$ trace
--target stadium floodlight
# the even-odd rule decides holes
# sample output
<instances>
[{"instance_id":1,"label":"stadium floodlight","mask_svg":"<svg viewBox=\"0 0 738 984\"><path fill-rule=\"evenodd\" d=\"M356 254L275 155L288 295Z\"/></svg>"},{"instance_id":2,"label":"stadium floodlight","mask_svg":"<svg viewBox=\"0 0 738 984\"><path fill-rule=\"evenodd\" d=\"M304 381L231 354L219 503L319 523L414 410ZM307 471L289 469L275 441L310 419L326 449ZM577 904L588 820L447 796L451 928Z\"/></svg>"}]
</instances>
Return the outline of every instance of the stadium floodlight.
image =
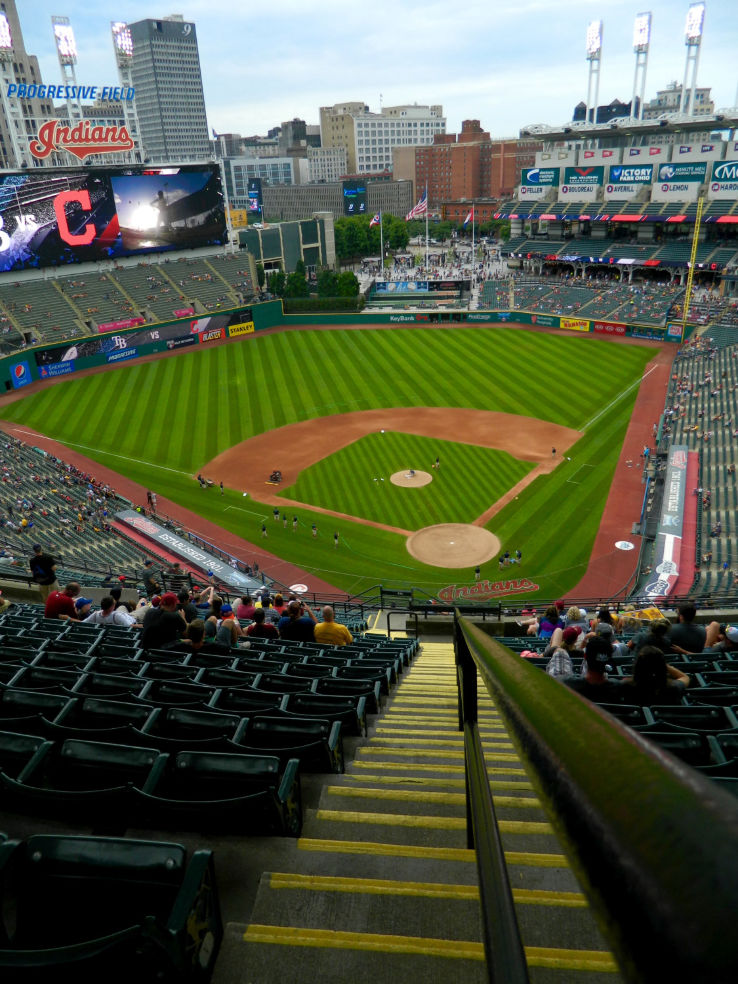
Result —
<instances>
[{"instance_id":1,"label":"stadium floodlight","mask_svg":"<svg viewBox=\"0 0 738 984\"><path fill-rule=\"evenodd\" d=\"M705 2L700 2L691 4L688 10L685 26L685 43L690 44L699 44L703 31L705 12Z\"/></svg>"},{"instance_id":2,"label":"stadium floodlight","mask_svg":"<svg viewBox=\"0 0 738 984\"><path fill-rule=\"evenodd\" d=\"M602 32L603 22L600 20L590 22L587 28L586 37L586 47L587 57L590 59L599 57L602 47Z\"/></svg>"},{"instance_id":3,"label":"stadium floodlight","mask_svg":"<svg viewBox=\"0 0 738 984\"><path fill-rule=\"evenodd\" d=\"M7 16L4 12L0 12L0 50L11 50L13 46L9 22Z\"/></svg>"},{"instance_id":4,"label":"stadium floodlight","mask_svg":"<svg viewBox=\"0 0 738 984\"><path fill-rule=\"evenodd\" d=\"M133 43L130 29L125 22L111 22L111 28L114 45L117 55L130 58L133 54Z\"/></svg>"},{"instance_id":5,"label":"stadium floodlight","mask_svg":"<svg viewBox=\"0 0 738 984\"><path fill-rule=\"evenodd\" d=\"M649 47L651 29L652 15L650 11L637 14L634 24L633 41L633 47L636 52L645 50Z\"/></svg>"},{"instance_id":6,"label":"stadium floodlight","mask_svg":"<svg viewBox=\"0 0 738 984\"><path fill-rule=\"evenodd\" d=\"M69 19L65 17L52 16L52 21L55 39L59 58L62 65L74 65L77 61L77 51L75 37Z\"/></svg>"}]
</instances>

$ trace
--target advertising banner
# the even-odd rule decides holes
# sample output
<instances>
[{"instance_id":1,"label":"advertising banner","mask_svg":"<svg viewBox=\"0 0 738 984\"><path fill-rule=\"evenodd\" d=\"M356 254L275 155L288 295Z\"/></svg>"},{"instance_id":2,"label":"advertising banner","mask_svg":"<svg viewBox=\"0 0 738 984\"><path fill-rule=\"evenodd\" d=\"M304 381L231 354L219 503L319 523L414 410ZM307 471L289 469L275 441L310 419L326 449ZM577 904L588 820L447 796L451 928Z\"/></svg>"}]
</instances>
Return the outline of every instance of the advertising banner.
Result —
<instances>
[{"instance_id":1,"label":"advertising banner","mask_svg":"<svg viewBox=\"0 0 738 984\"><path fill-rule=\"evenodd\" d=\"M198 334L217 329L225 331L229 325L236 326L245 322L251 325L253 332L252 308L248 307L224 314L210 315L200 318L141 328L121 334L106 333L95 337L82 339L67 346L63 345L34 351L34 356L38 367L55 365L61 363L75 363L79 360L99 356L104 357L94 364L118 361L135 357L130 355L121 356L115 354L139 348L138 354L145 354L154 350L150 346L154 343L165 343L171 340L191 337L192 341L183 344L196 344ZM77 364L70 370L88 368L88 364ZM160 351L173 346L161 345Z\"/></svg>"},{"instance_id":2,"label":"advertising banner","mask_svg":"<svg viewBox=\"0 0 738 984\"><path fill-rule=\"evenodd\" d=\"M14 388L17 389L30 384L33 380L28 362L24 360L16 363L11 366L11 381Z\"/></svg>"},{"instance_id":3,"label":"advertising banner","mask_svg":"<svg viewBox=\"0 0 738 984\"><path fill-rule=\"evenodd\" d=\"M559 328L561 325L561 320L559 316L549 315L535 313L533 314L521 316L521 321L523 317L532 325L537 325L547 327L554 327Z\"/></svg>"},{"instance_id":4,"label":"advertising banner","mask_svg":"<svg viewBox=\"0 0 738 984\"><path fill-rule=\"evenodd\" d=\"M253 333L255 329L254 321L252 321L231 325L228 329L228 333L229 337L236 337L241 335Z\"/></svg>"},{"instance_id":5,"label":"advertising banner","mask_svg":"<svg viewBox=\"0 0 738 984\"><path fill-rule=\"evenodd\" d=\"M610 335L626 335L627 328L625 324L620 323L604 322L598 321L593 323L593 328L595 333Z\"/></svg>"},{"instance_id":6,"label":"advertising banner","mask_svg":"<svg viewBox=\"0 0 738 984\"><path fill-rule=\"evenodd\" d=\"M133 510L123 510L115 514L116 519L157 543L167 551L182 559L205 574L211 571L218 581L242 592L262 586L259 582L240 571L233 569L230 565L166 529L150 518Z\"/></svg>"},{"instance_id":7,"label":"advertising banner","mask_svg":"<svg viewBox=\"0 0 738 984\"><path fill-rule=\"evenodd\" d=\"M565 318L560 318L560 327L564 329L586 332L590 332L590 321L588 320Z\"/></svg>"},{"instance_id":8,"label":"advertising banner","mask_svg":"<svg viewBox=\"0 0 738 984\"><path fill-rule=\"evenodd\" d=\"M550 189L559 185L560 173L560 167L538 167L521 169L521 181L519 189L519 198L541 198L547 195Z\"/></svg>"},{"instance_id":9,"label":"advertising banner","mask_svg":"<svg viewBox=\"0 0 738 984\"><path fill-rule=\"evenodd\" d=\"M681 340L682 336L682 325L675 323L669 323L667 327L666 335L671 339Z\"/></svg>"},{"instance_id":10,"label":"advertising banner","mask_svg":"<svg viewBox=\"0 0 738 984\"><path fill-rule=\"evenodd\" d=\"M69 374L75 371L75 361L66 361L46 366L39 366L39 378L44 379Z\"/></svg>"},{"instance_id":11,"label":"advertising banner","mask_svg":"<svg viewBox=\"0 0 738 984\"><path fill-rule=\"evenodd\" d=\"M594 165L585 167L565 167L564 172L564 180L559 191L559 201L591 201L596 199L598 191L604 184L604 165Z\"/></svg>"},{"instance_id":12,"label":"advertising banner","mask_svg":"<svg viewBox=\"0 0 738 984\"><path fill-rule=\"evenodd\" d=\"M145 323L144 317L133 317L135 318L122 319L118 321L103 323L98 324L97 329L98 333L102 333L112 331L132 328Z\"/></svg>"},{"instance_id":13,"label":"advertising banner","mask_svg":"<svg viewBox=\"0 0 738 984\"><path fill-rule=\"evenodd\" d=\"M629 164L615 165L609 168L608 182L605 187L605 200L631 200L636 198L644 185L650 185L653 177L653 165L647 164Z\"/></svg>"},{"instance_id":14,"label":"advertising banner","mask_svg":"<svg viewBox=\"0 0 738 984\"><path fill-rule=\"evenodd\" d=\"M667 462L662 510L656 538L654 563L653 567L655 578L644 588L644 593L647 598L652 599L668 596L679 578L686 490L688 447L674 444L669 450Z\"/></svg>"},{"instance_id":15,"label":"advertising banner","mask_svg":"<svg viewBox=\"0 0 738 984\"><path fill-rule=\"evenodd\" d=\"M178 318L190 316L194 314L194 308L190 307L179 309L173 310L173 315Z\"/></svg>"},{"instance_id":16,"label":"advertising banner","mask_svg":"<svg viewBox=\"0 0 738 984\"><path fill-rule=\"evenodd\" d=\"M738 197L738 160L729 160L713 163L709 189L709 197L714 200L721 199L734 199Z\"/></svg>"},{"instance_id":17,"label":"advertising banner","mask_svg":"<svg viewBox=\"0 0 738 984\"><path fill-rule=\"evenodd\" d=\"M199 343L205 343L222 339L226 337L224 328L212 328L198 334Z\"/></svg>"},{"instance_id":18,"label":"advertising banner","mask_svg":"<svg viewBox=\"0 0 738 984\"><path fill-rule=\"evenodd\" d=\"M658 162L668 159L668 148L665 146L640 146L636 147L628 147L623 159L631 163L655 159Z\"/></svg>"},{"instance_id":19,"label":"advertising banner","mask_svg":"<svg viewBox=\"0 0 738 984\"><path fill-rule=\"evenodd\" d=\"M667 163L659 166L657 172L651 195L653 201L693 201L697 199L701 183L705 182L707 166L706 162L698 163L684 162L682 163Z\"/></svg>"}]
</instances>

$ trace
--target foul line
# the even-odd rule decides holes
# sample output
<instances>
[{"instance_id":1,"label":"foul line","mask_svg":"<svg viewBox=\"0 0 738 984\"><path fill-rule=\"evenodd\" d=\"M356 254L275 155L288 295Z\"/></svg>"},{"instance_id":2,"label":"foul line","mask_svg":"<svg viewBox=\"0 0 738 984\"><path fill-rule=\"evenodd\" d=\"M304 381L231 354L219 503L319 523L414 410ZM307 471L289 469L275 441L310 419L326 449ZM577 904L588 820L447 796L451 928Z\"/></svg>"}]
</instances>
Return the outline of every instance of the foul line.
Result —
<instances>
[{"instance_id":1,"label":"foul line","mask_svg":"<svg viewBox=\"0 0 738 984\"><path fill-rule=\"evenodd\" d=\"M142 459L135 459L131 457L107 451L93 447L69 441L58 442L74 448L88 450L100 455L118 458L130 462L136 463L182 475L190 476L191 472L182 471L158 464L149 462ZM37 439L37 433L19 428L12 428L18 433L22 433L30 435Z\"/></svg>"},{"instance_id":2,"label":"foul line","mask_svg":"<svg viewBox=\"0 0 738 984\"><path fill-rule=\"evenodd\" d=\"M604 408L600 411L579 429L588 430L594 422L595 422L612 408L632 390L646 380L649 375L658 367L653 365L643 376L636 380Z\"/></svg>"}]
</instances>

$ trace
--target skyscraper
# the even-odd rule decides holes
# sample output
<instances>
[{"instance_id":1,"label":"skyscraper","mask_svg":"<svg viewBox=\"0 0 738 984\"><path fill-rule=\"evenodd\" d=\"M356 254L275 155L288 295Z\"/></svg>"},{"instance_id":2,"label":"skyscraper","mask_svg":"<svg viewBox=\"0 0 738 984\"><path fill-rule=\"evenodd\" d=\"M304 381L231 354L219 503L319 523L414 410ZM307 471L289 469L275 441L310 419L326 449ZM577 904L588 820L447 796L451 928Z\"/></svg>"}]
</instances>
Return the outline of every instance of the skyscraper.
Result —
<instances>
[{"instance_id":1,"label":"skyscraper","mask_svg":"<svg viewBox=\"0 0 738 984\"><path fill-rule=\"evenodd\" d=\"M140 137L146 156L153 162L208 160L212 154L206 115L195 24L184 20L180 14L160 19L149 19L129 24L132 46L131 78L134 86Z\"/></svg>"}]
</instances>

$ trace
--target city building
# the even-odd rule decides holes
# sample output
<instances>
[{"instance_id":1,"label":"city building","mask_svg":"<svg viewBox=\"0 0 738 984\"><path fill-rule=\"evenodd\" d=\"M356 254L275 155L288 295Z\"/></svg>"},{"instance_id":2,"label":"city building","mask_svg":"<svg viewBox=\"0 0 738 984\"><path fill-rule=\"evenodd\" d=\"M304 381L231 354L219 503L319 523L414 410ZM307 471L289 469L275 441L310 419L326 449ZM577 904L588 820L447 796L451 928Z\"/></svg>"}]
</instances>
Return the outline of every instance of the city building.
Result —
<instances>
[{"instance_id":1,"label":"city building","mask_svg":"<svg viewBox=\"0 0 738 984\"><path fill-rule=\"evenodd\" d=\"M134 87L140 135L146 157L153 162L208 160L213 157L206 115L195 23L185 21L180 14L160 19L147 19L129 24L133 48L131 76Z\"/></svg>"},{"instance_id":2,"label":"city building","mask_svg":"<svg viewBox=\"0 0 738 984\"><path fill-rule=\"evenodd\" d=\"M631 102L625 103L616 98L610 103L606 105L601 105L597 107L595 118L595 123L608 123L612 120L623 118L629 118L631 115ZM581 101L575 106L572 118L573 122L585 121L587 112L587 107L585 101ZM636 108L635 112L637 115L638 109L639 101L636 97Z\"/></svg>"},{"instance_id":3,"label":"city building","mask_svg":"<svg viewBox=\"0 0 738 984\"><path fill-rule=\"evenodd\" d=\"M396 148L432 144L436 135L445 133L446 123L441 105L421 106L416 104L382 108L379 113L372 113L366 104L359 102L350 102L320 108L320 124L321 146L325 148L345 148L347 156L347 168L352 173L367 173L393 169L393 153Z\"/></svg>"},{"instance_id":4,"label":"city building","mask_svg":"<svg viewBox=\"0 0 738 984\"><path fill-rule=\"evenodd\" d=\"M297 262L301 260L304 264L308 275L315 274L320 267L334 267L336 263L334 221L331 213L317 212L298 221L272 223L258 228L253 226L237 231L241 249L247 249L256 263L261 263L266 271L282 269L286 274L294 271Z\"/></svg>"},{"instance_id":5,"label":"city building","mask_svg":"<svg viewBox=\"0 0 738 984\"><path fill-rule=\"evenodd\" d=\"M465 120L460 134L438 134L430 146L397 148L394 153L394 178L413 181L418 198L427 185L429 203L432 208L438 208L445 202L503 197L512 194L519 181L519 169L533 165L536 150L540 149L540 142L519 139L492 140L489 133L483 130L478 120Z\"/></svg>"},{"instance_id":6,"label":"city building","mask_svg":"<svg viewBox=\"0 0 738 984\"><path fill-rule=\"evenodd\" d=\"M309 172L309 181L322 183L338 181L347 171L347 154L345 148L339 147L330 148L314 147L307 147L307 157Z\"/></svg>"},{"instance_id":7,"label":"city building","mask_svg":"<svg viewBox=\"0 0 738 984\"><path fill-rule=\"evenodd\" d=\"M44 123L56 119L52 99L35 97L36 88L43 85L37 57L26 52L19 18L15 0L4 0L0 6L0 166L9 169L43 166L58 166L71 163L66 154L52 153L44 159L35 158L30 154L29 144ZM15 95L18 86L33 87L34 98L21 98Z\"/></svg>"},{"instance_id":8,"label":"city building","mask_svg":"<svg viewBox=\"0 0 738 984\"><path fill-rule=\"evenodd\" d=\"M330 212L335 220L343 216L343 195L341 182L284 186L271 185L263 187L264 216L267 222L284 221L303 219L319 212ZM413 196L413 184L409 181L367 180L367 199L368 213L372 215L378 212L388 213L403 218L415 203Z\"/></svg>"},{"instance_id":9,"label":"city building","mask_svg":"<svg viewBox=\"0 0 738 984\"><path fill-rule=\"evenodd\" d=\"M674 81L667 85L666 89L657 91L656 97L643 104L643 120L655 119L666 113L679 113L682 93L682 85ZM694 108L690 115L697 117L714 115L715 110L714 102L711 98L711 88L695 88ZM690 106L691 88L687 93L685 102L684 113L690 113Z\"/></svg>"},{"instance_id":10,"label":"city building","mask_svg":"<svg viewBox=\"0 0 738 984\"><path fill-rule=\"evenodd\" d=\"M261 180L263 186L296 185L306 183L308 175L307 160L303 158L287 157L248 157L224 158L223 167L230 206L235 209L249 208L248 186L249 179L257 178Z\"/></svg>"}]
</instances>

